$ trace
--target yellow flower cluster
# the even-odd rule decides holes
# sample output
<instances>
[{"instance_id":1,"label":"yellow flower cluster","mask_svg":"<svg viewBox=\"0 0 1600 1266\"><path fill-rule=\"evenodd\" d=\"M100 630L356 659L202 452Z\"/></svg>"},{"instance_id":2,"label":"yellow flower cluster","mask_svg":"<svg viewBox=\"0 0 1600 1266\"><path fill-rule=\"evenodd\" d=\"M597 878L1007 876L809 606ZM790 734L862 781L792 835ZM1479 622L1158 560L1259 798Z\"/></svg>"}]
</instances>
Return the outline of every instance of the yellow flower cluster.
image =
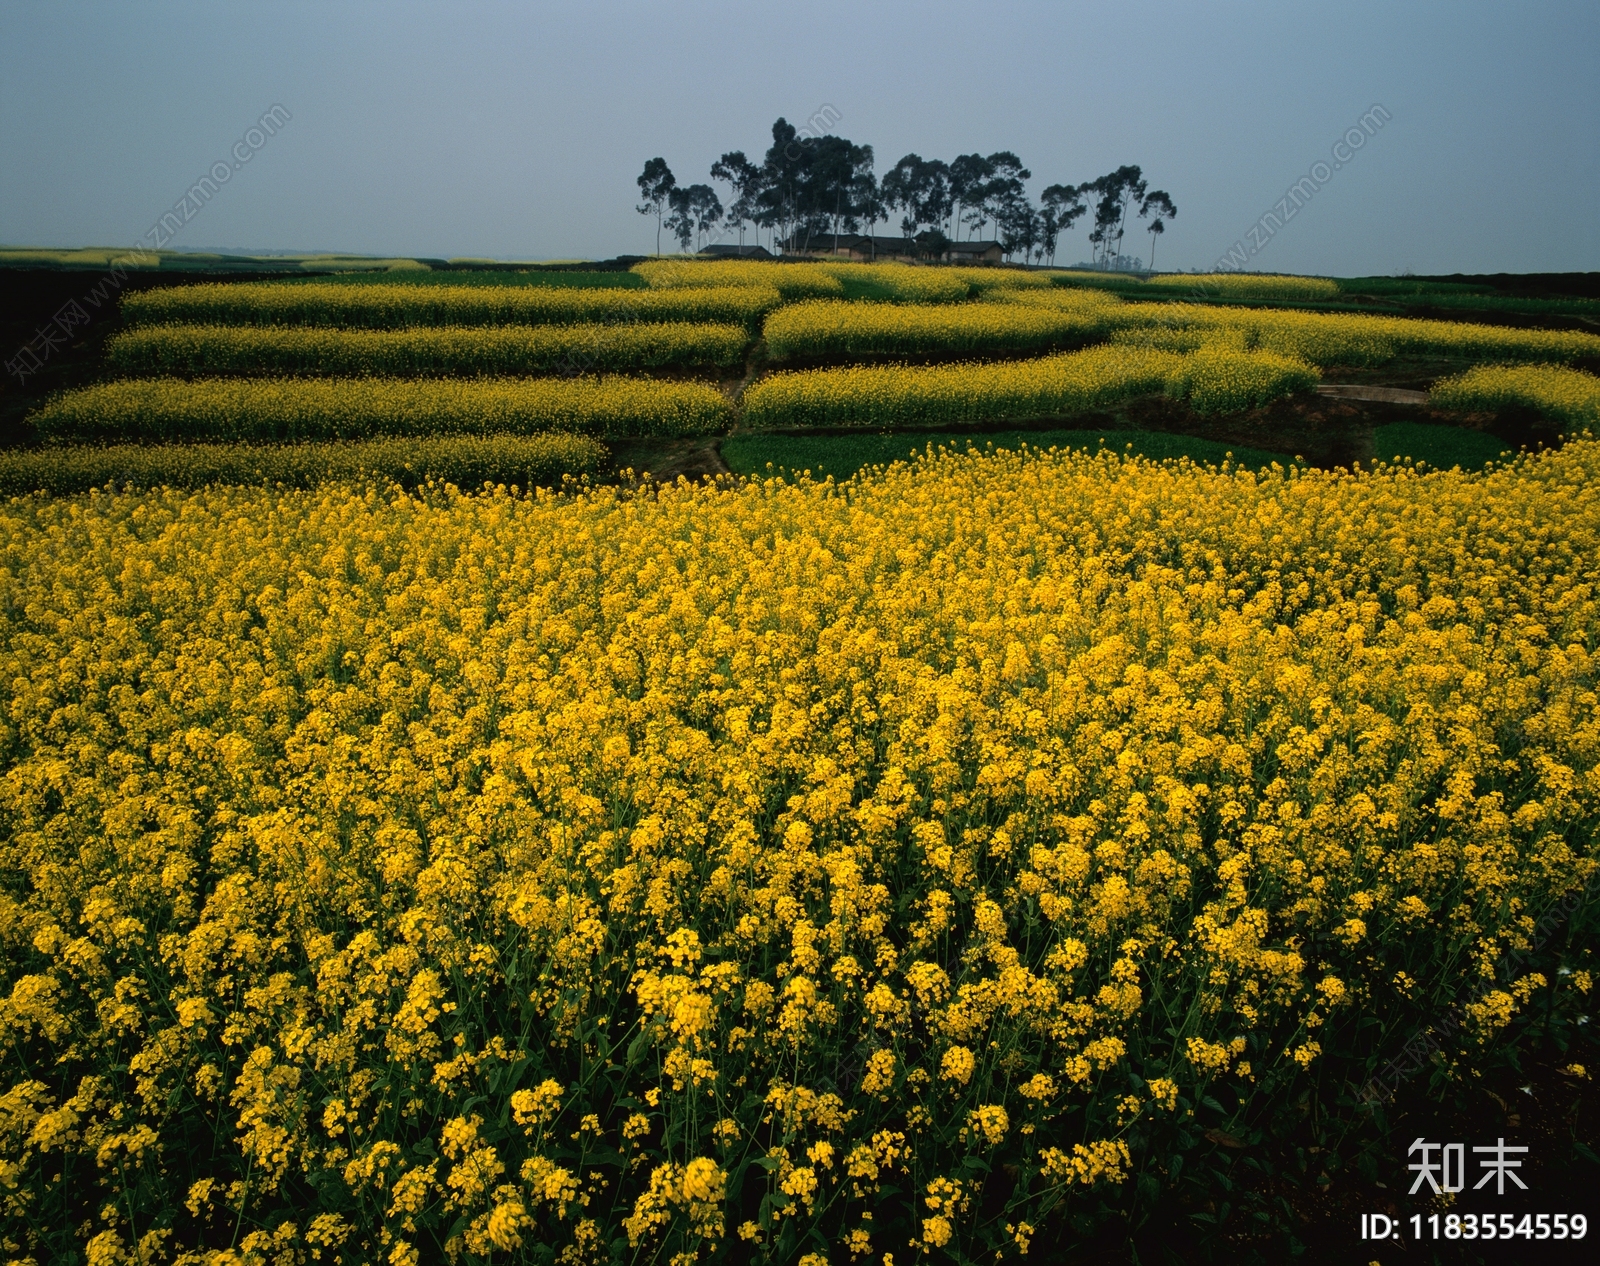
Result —
<instances>
[{"instance_id":1,"label":"yellow flower cluster","mask_svg":"<svg viewBox=\"0 0 1600 1266\"><path fill-rule=\"evenodd\" d=\"M599 435L695 435L725 429L732 415L728 401L715 387L701 383L610 376L573 379L199 379L158 378L112 382L70 391L50 401L29 420L49 440L246 440L260 442L320 439L365 439L384 435L511 434L557 431Z\"/></svg>"},{"instance_id":2,"label":"yellow flower cluster","mask_svg":"<svg viewBox=\"0 0 1600 1266\"><path fill-rule=\"evenodd\" d=\"M636 264L631 271L643 277L651 289L664 290L711 287L742 287L774 290L786 300L841 296L845 290L837 278L808 263L773 263L754 260L731 260L655 259Z\"/></svg>"},{"instance_id":3,"label":"yellow flower cluster","mask_svg":"<svg viewBox=\"0 0 1600 1266\"><path fill-rule=\"evenodd\" d=\"M1433 384L1429 394L1430 403L1439 408L1468 412L1497 410L1513 404L1527 406L1559 421L1574 432L1590 429L1600 431L1600 377L1578 370L1549 365L1527 366L1495 366L1480 366Z\"/></svg>"},{"instance_id":4,"label":"yellow flower cluster","mask_svg":"<svg viewBox=\"0 0 1600 1266\"><path fill-rule=\"evenodd\" d=\"M644 261L631 270L646 279L651 288L750 286L775 289L787 301L815 298L840 298L850 286L868 289L879 297L896 302L928 303L955 302L993 291L1016 289L1047 289L1052 285L1050 274L1013 269L965 267L933 268L895 263L876 264L818 261L776 263L744 260L711 261L668 259Z\"/></svg>"},{"instance_id":5,"label":"yellow flower cluster","mask_svg":"<svg viewBox=\"0 0 1600 1266\"><path fill-rule=\"evenodd\" d=\"M815 266L846 284L853 282L897 303L947 303L964 301L974 293L970 275L981 270L936 268L898 263L874 264L822 263Z\"/></svg>"},{"instance_id":6,"label":"yellow flower cluster","mask_svg":"<svg viewBox=\"0 0 1600 1266\"><path fill-rule=\"evenodd\" d=\"M1155 349L1115 345L1029 360L992 364L856 367L777 373L764 378L746 391L743 400L744 419L753 427L936 425L1061 417L1106 408L1136 396L1165 391L1180 399L1192 396L1196 408L1208 412L1242 409L1313 387L1319 376L1309 365L1286 356L1213 348L1189 357Z\"/></svg>"},{"instance_id":7,"label":"yellow flower cluster","mask_svg":"<svg viewBox=\"0 0 1600 1266\"><path fill-rule=\"evenodd\" d=\"M1217 343L1245 350L1258 349L1295 357L1322 366L1345 364L1379 364L1403 354L1474 359L1565 361L1600 356L1600 336L1580 331L1534 330L1501 326L1344 313L1326 313L1265 308L1242 308L1196 303L1126 303L1104 294L1098 296L1105 328L1122 341L1177 351L1190 351L1203 344ZM1084 303L1083 292L1003 289L990 297L996 301L1034 306Z\"/></svg>"},{"instance_id":8,"label":"yellow flower cluster","mask_svg":"<svg viewBox=\"0 0 1600 1266\"><path fill-rule=\"evenodd\" d=\"M785 306L765 319L763 333L769 353L775 357L848 356L919 354L1029 353L1081 344L1100 334L1104 324L1094 312L1070 308L1034 308L986 303L900 304L818 300Z\"/></svg>"},{"instance_id":9,"label":"yellow flower cluster","mask_svg":"<svg viewBox=\"0 0 1600 1266\"><path fill-rule=\"evenodd\" d=\"M160 325L135 327L112 338L107 349L109 363L119 369L140 373L225 375L270 374L449 376L645 370L666 367L740 367L749 338L743 326L712 323L663 323L411 328L387 330L257 326Z\"/></svg>"},{"instance_id":10,"label":"yellow flower cluster","mask_svg":"<svg viewBox=\"0 0 1600 1266\"><path fill-rule=\"evenodd\" d=\"M605 324L707 322L733 324L752 329L781 301L777 290L757 285L728 285L659 289L538 286L449 286L250 283L211 283L125 293L120 307L128 324L313 325L394 328L414 326L482 326L599 323Z\"/></svg>"},{"instance_id":11,"label":"yellow flower cluster","mask_svg":"<svg viewBox=\"0 0 1600 1266\"><path fill-rule=\"evenodd\" d=\"M1321 375L1305 361L1264 351L1244 352L1221 347L1205 347L1183 358L1180 366L1168 377L1166 391L1176 399L1187 399L1197 414L1240 412L1291 394L1313 391Z\"/></svg>"},{"instance_id":12,"label":"yellow flower cluster","mask_svg":"<svg viewBox=\"0 0 1600 1266\"><path fill-rule=\"evenodd\" d=\"M1208 274L1165 274L1149 277L1148 286L1175 289L1180 289L1208 296L1242 299L1280 300L1317 300L1330 299L1338 295L1340 286L1332 279L1308 276L1239 273L1212 273Z\"/></svg>"},{"instance_id":13,"label":"yellow flower cluster","mask_svg":"<svg viewBox=\"0 0 1600 1266\"><path fill-rule=\"evenodd\" d=\"M488 482L528 487L559 484L564 476L598 473L607 455L604 446L591 438L559 433L529 435L424 436L401 439L276 445L218 444L68 446L0 451L0 497L38 492L69 494L107 486L198 488L215 483L310 486L327 481L374 481L412 486L431 480L473 490Z\"/></svg>"},{"instance_id":14,"label":"yellow flower cluster","mask_svg":"<svg viewBox=\"0 0 1600 1266\"><path fill-rule=\"evenodd\" d=\"M1055 287L1094 289L1092 290L1117 290L1137 287L1141 283L1135 274L1073 269L1049 270L1045 273Z\"/></svg>"},{"instance_id":15,"label":"yellow flower cluster","mask_svg":"<svg viewBox=\"0 0 1600 1266\"><path fill-rule=\"evenodd\" d=\"M1054 284L1053 273L1012 268L980 267L954 267L943 270L967 282L973 296L981 296L995 290L1034 289L1048 289Z\"/></svg>"},{"instance_id":16,"label":"yellow flower cluster","mask_svg":"<svg viewBox=\"0 0 1600 1266\"><path fill-rule=\"evenodd\" d=\"M1057 286L1119 290L1132 296L1162 294L1167 295L1185 294L1203 298L1224 298L1246 300L1289 301L1326 300L1339 295L1339 285L1331 279L1307 276L1239 273L1183 274L1162 274L1146 278L1136 274L1061 270L1044 274Z\"/></svg>"},{"instance_id":17,"label":"yellow flower cluster","mask_svg":"<svg viewBox=\"0 0 1600 1266\"><path fill-rule=\"evenodd\" d=\"M1201 1130L1290 1110L1315 1085L1329 1114L1433 1017L1462 1008L1438 1073L1467 1075L1491 1032L1582 1007L1592 965L1560 957L1587 943L1600 789L1600 443L1583 440L1481 474L1212 469L1069 453L936 456L846 485L772 482L574 495L237 488L15 500L0 508L0 872L0 1203L15 1259L200 1264L231 1243L235 1262L416 1262L529 1251L590 1263L621 1239L658 1261L702 1261L735 1236L780 1260L845 1240L900 1259L916 1243L982 1259L1134 1206L1156 1164L1205 1154ZM1563 938L1539 930L1550 911L1575 911Z\"/></svg>"}]
</instances>

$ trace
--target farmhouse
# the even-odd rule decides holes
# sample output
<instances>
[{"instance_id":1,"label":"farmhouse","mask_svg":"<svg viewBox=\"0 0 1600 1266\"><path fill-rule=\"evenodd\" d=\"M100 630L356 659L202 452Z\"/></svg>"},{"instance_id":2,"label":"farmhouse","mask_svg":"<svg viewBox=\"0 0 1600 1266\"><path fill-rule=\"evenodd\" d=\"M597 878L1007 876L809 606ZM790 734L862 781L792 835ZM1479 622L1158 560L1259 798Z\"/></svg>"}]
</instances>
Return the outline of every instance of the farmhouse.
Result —
<instances>
[{"instance_id":1,"label":"farmhouse","mask_svg":"<svg viewBox=\"0 0 1600 1266\"><path fill-rule=\"evenodd\" d=\"M758 245L712 244L697 252L701 257L717 259L739 259L770 260L775 257L765 248Z\"/></svg>"},{"instance_id":2,"label":"farmhouse","mask_svg":"<svg viewBox=\"0 0 1600 1266\"><path fill-rule=\"evenodd\" d=\"M999 241L970 240L950 243L944 257L947 261L955 263L1000 263L1004 254Z\"/></svg>"},{"instance_id":3,"label":"farmhouse","mask_svg":"<svg viewBox=\"0 0 1600 1266\"><path fill-rule=\"evenodd\" d=\"M778 245L784 254L822 256L860 262L924 259L929 258L918 243L899 235L827 234L810 233L783 240ZM1003 262L1003 251L998 241L949 242L938 258L944 261L967 264Z\"/></svg>"}]
</instances>

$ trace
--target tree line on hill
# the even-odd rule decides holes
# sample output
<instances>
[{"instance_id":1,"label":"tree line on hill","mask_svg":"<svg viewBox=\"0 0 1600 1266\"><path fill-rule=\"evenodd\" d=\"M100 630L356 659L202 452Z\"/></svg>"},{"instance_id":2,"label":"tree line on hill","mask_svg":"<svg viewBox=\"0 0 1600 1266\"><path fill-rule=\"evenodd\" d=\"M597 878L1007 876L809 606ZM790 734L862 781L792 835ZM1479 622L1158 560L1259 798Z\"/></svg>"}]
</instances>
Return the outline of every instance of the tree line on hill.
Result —
<instances>
[{"instance_id":1,"label":"tree line on hill","mask_svg":"<svg viewBox=\"0 0 1600 1266\"><path fill-rule=\"evenodd\" d=\"M656 220L658 254L663 229L684 249L699 248L720 226L743 246L746 225L793 250L826 249L825 238L843 233L872 235L878 224L898 222L908 253L938 258L963 236L977 238L991 225L1005 257L1054 263L1059 235L1092 211L1090 237L1095 265L1114 268L1125 261L1120 249L1131 218L1147 221L1153 267L1155 243L1177 211L1167 191L1150 189L1138 165L1125 165L1082 185L1054 184L1043 189L1035 206L1023 184L1033 176L1012 151L961 155L949 162L907 154L879 179L875 173L873 148L833 135L805 135L781 117L772 126L772 144L758 164L738 150L725 153L711 166L710 177L728 188L727 204L709 183L679 184L663 157L649 159L637 181L642 199L636 210Z\"/></svg>"}]
</instances>

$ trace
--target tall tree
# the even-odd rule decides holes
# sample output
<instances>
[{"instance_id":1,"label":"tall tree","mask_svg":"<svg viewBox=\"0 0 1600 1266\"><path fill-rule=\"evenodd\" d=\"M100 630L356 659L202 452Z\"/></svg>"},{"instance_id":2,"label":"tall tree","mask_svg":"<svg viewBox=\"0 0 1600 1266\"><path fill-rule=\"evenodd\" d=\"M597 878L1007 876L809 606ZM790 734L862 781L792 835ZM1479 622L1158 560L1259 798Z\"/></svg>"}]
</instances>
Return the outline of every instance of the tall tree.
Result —
<instances>
[{"instance_id":1,"label":"tall tree","mask_svg":"<svg viewBox=\"0 0 1600 1266\"><path fill-rule=\"evenodd\" d=\"M984 189L987 182L994 174L992 166L981 154L973 153L959 156L949 164L949 184L953 207L952 228L959 240L960 226L969 210L977 209L980 215Z\"/></svg>"},{"instance_id":2,"label":"tall tree","mask_svg":"<svg viewBox=\"0 0 1600 1266\"><path fill-rule=\"evenodd\" d=\"M1023 182L1031 178L1031 173L1011 151L997 151L984 160L990 174L981 191L981 206L984 216L995 220L998 233L1002 228L1001 215L1009 216L1013 229L1020 223L1018 205L1027 202Z\"/></svg>"},{"instance_id":3,"label":"tall tree","mask_svg":"<svg viewBox=\"0 0 1600 1266\"><path fill-rule=\"evenodd\" d=\"M707 184L695 184L674 189L668 195L670 212L665 221L666 226L678 239L681 249L687 251L692 240L698 246L706 234L721 218L722 206L714 190Z\"/></svg>"},{"instance_id":4,"label":"tall tree","mask_svg":"<svg viewBox=\"0 0 1600 1266\"><path fill-rule=\"evenodd\" d=\"M643 171L636 181L644 201L635 208L643 215L654 215L657 220L656 254L660 255L660 235L664 214L668 207L670 195L676 187L675 177L662 157L656 157L645 164Z\"/></svg>"},{"instance_id":5,"label":"tall tree","mask_svg":"<svg viewBox=\"0 0 1600 1266\"><path fill-rule=\"evenodd\" d=\"M1007 196L995 206L994 215L1002 249L1008 258L1019 250L1023 253L1024 261L1041 236L1038 212L1032 207L1019 185L1016 190L1008 192Z\"/></svg>"},{"instance_id":6,"label":"tall tree","mask_svg":"<svg viewBox=\"0 0 1600 1266\"><path fill-rule=\"evenodd\" d=\"M690 205L689 187L677 187L668 193L668 213L665 219L665 227L678 241L680 252L687 252L694 235L694 215Z\"/></svg>"},{"instance_id":7,"label":"tall tree","mask_svg":"<svg viewBox=\"0 0 1600 1266\"><path fill-rule=\"evenodd\" d=\"M1096 194L1095 227L1090 236L1091 242L1095 244L1098 262L1109 266L1121 253L1121 246L1128 209L1145 196L1147 187L1138 165L1126 165L1082 187L1083 191Z\"/></svg>"},{"instance_id":8,"label":"tall tree","mask_svg":"<svg viewBox=\"0 0 1600 1266\"><path fill-rule=\"evenodd\" d=\"M855 218L854 193L863 175L871 172L875 156L870 146L858 146L844 138L828 135L804 141L807 158L802 183L801 214L809 232L832 230L836 251L838 233L846 222Z\"/></svg>"},{"instance_id":9,"label":"tall tree","mask_svg":"<svg viewBox=\"0 0 1600 1266\"><path fill-rule=\"evenodd\" d=\"M918 222L934 226L941 225L948 220L952 209L952 201L949 166L941 160L934 159L925 163L919 171L916 184L917 202L915 212ZM949 239L941 231L940 235L945 244L938 253L947 248Z\"/></svg>"},{"instance_id":10,"label":"tall tree","mask_svg":"<svg viewBox=\"0 0 1600 1266\"><path fill-rule=\"evenodd\" d=\"M804 141L798 138L797 129L780 116L772 126L772 144L764 155L757 216L758 221L768 226L776 239L780 230L790 236L794 224L807 153Z\"/></svg>"},{"instance_id":11,"label":"tall tree","mask_svg":"<svg viewBox=\"0 0 1600 1266\"><path fill-rule=\"evenodd\" d=\"M716 227L723 215L723 207L715 191L707 184L696 184L689 187L689 208L694 220L694 225L697 237L697 249L703 246L706 235Z\"/></svg>"},{"instance_id":12,"label":"tall tree","mask_svg":"<svg viewBox=\"0 0 1600 1266\"><path fill-rule=\"evenodd\" d=\"M1116 233L1116 252L1119 256L1122 252L1122 244L1129 209L1140 202L1146 195L1147 183L1143 178L1140 168L1136 165L1120 168L1118 174L1121 178L1120 191L1120 215L1118 219Z\"/></svg>"},{"instance_id":13,"label":"tall tree","mask_svg":"<svg viewBox=\"0 0 1600 1266\"><path fill-rule=\"evenodd\" d=\"M887 213L879 183L874 173L869 169L858 173L853 184L852 195L855 222L864 225L869 241L869 257L875 259L875 226L878 221L884 219Z\"/></svg>"},{"instance_id":14,"label":"tall tree","mask_svg":"<svg viewBox=\"0 0 1600 1266\"><path fill-rule=\"evenodd\" d=\"M1079 187L1057 184L1048 187L1041 193L1041 242L1050 262L1054 263L1060 231L1069 230L1073 224L1087 210Z\"/></svg>"},{"instance_id":15,"label":"tall tree","mask_svg":"<svg viewBox=\"0 0 1600 1266\"><path fill-rule=\"evenodd\" d=\"M1165 230L1165 223L1176 216L1176 208L1171 198L1163 189L1147 193L1141 200L1138 213L1140 218L1152 217L1149 230L1152 237L1150 260L1150 270L1154 272L1154 258L1157 239Z\"/></svg>"},{"instance_id":16,"label":"tall tree","mask_svg":"<svg viewBox=\"0 0 1600 1266\"><path fill-rule=\"evenodd\" d=\"M952 205L949 167L940 160L925 160L913 153L905 156L885 175L881 185L884 201L888 209L901 211L901 228L910 252L919 225L939 226L949 217Z\"/></svg>"},{"instance_id":17,"label":"tall tree","mask_svg":"<svg viewBox=\"0 0 1600 1266\"><path fill-rule=\"evenodd\" d=\"M901 227L908 244L915 235L918 223L916 216L920 171L926 164L918 154L912 153L904 156L884 176L880 185L883 202L888 212L901 211Z\"/></svg>"},{"instance_id":18,"label":"tall tree","mask_svg":"<svg viewBox=\"0 0 1600 1266\"><path fill-rule=\"evenodd\" d=\"M729 151L713 164L710 173L712 178L726 182L731 190L727 216L737 227L741 249L744 243L744 225L754 218L762 177L762 170L747 159L743 151Z\"/></svg>"}]
</instances>

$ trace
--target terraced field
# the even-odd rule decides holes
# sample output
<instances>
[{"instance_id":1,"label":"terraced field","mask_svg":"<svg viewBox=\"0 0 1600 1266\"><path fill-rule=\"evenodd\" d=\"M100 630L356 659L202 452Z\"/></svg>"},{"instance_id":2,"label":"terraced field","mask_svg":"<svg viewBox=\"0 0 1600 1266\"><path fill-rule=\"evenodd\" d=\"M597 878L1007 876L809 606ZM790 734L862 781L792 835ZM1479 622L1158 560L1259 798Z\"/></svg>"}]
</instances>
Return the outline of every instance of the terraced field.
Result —
<instances>
[{"instance_id":1,"label":"terraced field","mask_svg":"<svg viewBox=\"0 0 1600 1266\"><path fill-rule=\"evenodd\" d=\"M1197 456L1216 441L1329 463L1379 456L1376 427L1404 420L1319 400L1314 391L1325 377L1431 367L1440 385L1422 426L1403 430L1421 459L1479 453L1494 442L1455 439L1452 414L1480 428L1503 413L1524 423L1497 436L1509 446L1593 424L1592 369L1600 364L1600 339L1590 333L1258 306L1261 300L1326 298L1333 284L1319 279L1258 277L1154 278L1136 302L1124 277L1020 270L654 260L625 273L520 274L497 286L488 273L410 273L176 287L128 295L122 306L127 327L106 349L111 381L53 399L31 419L37 433L53 444L326 440L359 442L388 435L579 433L613 441L617 464L706 472L722 470L720 434L866 427L888 433L930 428L977 432L1021 424L1191 434ZM171 479L188 483L212 467L175 454ZM1258 307L1170 300L1183 284L1191 295L1234 296ZM138 478L158 478L160 458L147 454ZM105 463L73 458L62 469L101 471ZM9 485L37 466L19 458Z\"/></svg>"},{"instance_id":2,"label":"terraced field","mask_svg":"<svg viewBox=\"0 0 1600 1266\"><path fill-rule=\"evenodd\" d=\"M1600 877L1600 441L1594 334L1243 306L1246 299L1321 293L1315 278L1218 283L1239 303L1140 301L1081 278L1018 271L651 261L622 286L293 281L185 287L131 296L102 381L56 396L32 416L41 444L0 455L0 1206L7 1261L239 1266L316 1262L621 1263L1071 1260L1158 1217L1215 1235L1227 1209L1273 1246L1299 1231L1291 1200L1372 1168L1397 1083L1462 1096L1541 1059L1550 1076L1586 1082ZM1430 405L1333 400L1316 394L1327 376L1430 363ZM1385 462L1353 469L1292 460L1358 416ZM621 481L615 467L717 455L749 479ZM1503 459L1489 428L1509 417L1548 429L1549 450ZM1454 469L1416 462L1431 431Z\"/></svg>"}]
</instances>

